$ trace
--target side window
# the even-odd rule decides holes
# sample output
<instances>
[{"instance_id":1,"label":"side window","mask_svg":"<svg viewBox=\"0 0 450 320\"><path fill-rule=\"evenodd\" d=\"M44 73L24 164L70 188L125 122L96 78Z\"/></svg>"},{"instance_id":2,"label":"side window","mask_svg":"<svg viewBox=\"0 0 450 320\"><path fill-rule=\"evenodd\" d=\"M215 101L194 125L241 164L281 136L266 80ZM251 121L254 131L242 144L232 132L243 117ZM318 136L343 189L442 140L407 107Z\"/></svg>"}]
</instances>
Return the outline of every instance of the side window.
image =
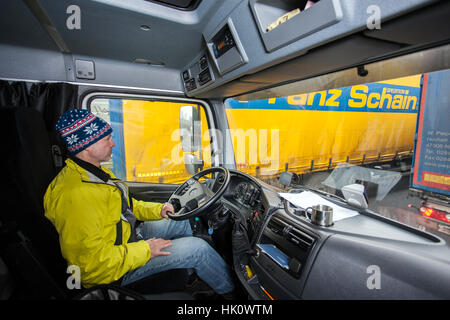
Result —
<instances>
[{"instance_id":1,"label":"side window","mask_svg":"<svg viewBox=\"0 0 450 320\"><path fill-rule=\"evenodd\" d=\"M192 166L197 171L211 167L211 153L207 117L204 109L201 105L175 102L138 100L133 99L103 98L95 98L90 105L91 111L111 124L113 131L112 137L116 145L113 149L112 159L108 162L101 164L112 170L117 177L123 180L140 182L161 183L179 183L184 181L192 175ZM186 109L193 110L197 116L195 125L200 134L195 148L183 149L182 144L180 125L180 116L185 114ZM185 158L191 166L189 172L186 165ZM187 121L182 117L181 124Z\"/></svg>"}]
</instances>

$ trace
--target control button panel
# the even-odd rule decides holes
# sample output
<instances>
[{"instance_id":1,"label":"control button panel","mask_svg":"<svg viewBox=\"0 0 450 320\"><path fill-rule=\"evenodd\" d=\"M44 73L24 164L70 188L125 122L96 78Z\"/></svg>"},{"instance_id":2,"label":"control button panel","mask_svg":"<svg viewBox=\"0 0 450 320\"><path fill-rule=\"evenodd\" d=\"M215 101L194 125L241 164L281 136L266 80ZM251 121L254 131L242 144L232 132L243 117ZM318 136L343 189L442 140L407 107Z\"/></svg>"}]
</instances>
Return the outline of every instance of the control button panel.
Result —
<instances>
[{"instance_id":1,"label":"control button panel","mask_svg":"<svg viewBox=\"0 0 450 320\"><path fill-rule=\"evenodd\" d=\"M214 75L211 69L206 52L204 52L201 56L195 59L193 63L189 65L186 69L181 72L181 76L187 93L188 92L198 89L207 85L214 81Z\"/></svg>"}]
</instances>

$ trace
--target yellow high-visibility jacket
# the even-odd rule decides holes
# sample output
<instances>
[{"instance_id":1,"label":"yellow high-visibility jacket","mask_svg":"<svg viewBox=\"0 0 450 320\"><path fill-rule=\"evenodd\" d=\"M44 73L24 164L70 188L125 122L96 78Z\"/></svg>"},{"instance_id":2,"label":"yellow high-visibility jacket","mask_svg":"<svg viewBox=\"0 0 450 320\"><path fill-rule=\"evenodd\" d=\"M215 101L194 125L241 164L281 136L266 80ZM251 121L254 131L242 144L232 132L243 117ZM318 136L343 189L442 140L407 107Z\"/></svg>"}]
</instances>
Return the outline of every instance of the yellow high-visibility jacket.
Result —
<instances>
[{"instance_id":1,"label":"yellow high-visibility jacket","mask_svg":"<svg viewBox=\"0 0 450 320\"><path fill-rule=\"evenodd\" d=\"M58 232L61 251L63 256L69 265L74 265L80 268L82 285L87 288L95 285L110 283L119 279L126 273L143 265L150 259L150 248L147 242L143 240L127 244L131 231L130 224L126 221L122 221L122 245L115 245L117 233L116 225L121 218L122 198L120 189L113 184L108 184L97 178L71 160L67 158L66 165L48 187L44 197L45 216L52 222ZM160 213L163 204L159 203L147 202L131 199L134 214L138 220L144 221L161 219ZM115 179L114 174L105 167L100 168Z\"/></svg>"}]
</instances>

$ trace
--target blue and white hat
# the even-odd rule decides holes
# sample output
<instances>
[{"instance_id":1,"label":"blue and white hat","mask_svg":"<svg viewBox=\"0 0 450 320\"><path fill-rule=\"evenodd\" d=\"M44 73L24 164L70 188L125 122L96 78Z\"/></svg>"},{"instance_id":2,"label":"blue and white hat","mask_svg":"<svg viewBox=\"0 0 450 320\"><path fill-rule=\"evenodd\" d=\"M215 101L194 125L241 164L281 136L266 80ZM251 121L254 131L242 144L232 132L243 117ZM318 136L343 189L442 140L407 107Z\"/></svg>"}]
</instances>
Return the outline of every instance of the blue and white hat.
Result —
<instances>
[{"instance_id":1,"label":"blue and white hat","mask_svg":"<svg viewBox=\"0 0 450 320\"><path fill-rule=\"evenodd\" d=\"M112 128L106 121L96 116L88 110L82 109L71 109L64 113L59 119L56 124L56 128L60 133L68 149L71 154L76 154L93 144L104 137L112 133Z\"/></svg>"}]
</instances>

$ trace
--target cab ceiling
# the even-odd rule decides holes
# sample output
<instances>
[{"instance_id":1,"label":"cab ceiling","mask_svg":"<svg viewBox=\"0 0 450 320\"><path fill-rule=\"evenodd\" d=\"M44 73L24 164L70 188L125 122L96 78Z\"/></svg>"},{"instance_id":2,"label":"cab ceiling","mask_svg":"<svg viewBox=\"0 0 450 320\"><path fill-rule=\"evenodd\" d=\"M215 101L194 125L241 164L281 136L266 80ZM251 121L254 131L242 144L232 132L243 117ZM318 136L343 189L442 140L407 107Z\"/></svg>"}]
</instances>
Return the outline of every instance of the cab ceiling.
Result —
<instances>
[{"instance_id":1,"label":"cab ceiling","mask_svg":"<svg viewBox=\"0 0 450 320\"><path fill-rule=\"evenodd\" d=\"M210 0L201 2L196 10L186 11L144 0L82 0L78 1L68 0L15 0L13 1L3 1L0 13L0 42L4 44L49 50L66 51L74 54L92 57L97 57L126 62L132 62L138 59L164 64L167 68L180 69L194 56L199 52L202 46L202 31L208 21L205 17L222 9L225 14L232 9L226 10L225 1ZM66 25L69 14L65 11L73 4L79 5L81 16L80 30L70 30ZM184 54L180 55L181 50Z\"/></svg>"},{"instance_id":2,"label":"cab ceiling","mask_svg":"<svg viewBox=\"0 0 450 320\"><path fill-rule=\"evenodd\" d=\"M0 15L0 45L4 52L0 52L1 77L6 78L64 81L77 81L67 73L67 60L73 64L73 58L85 58L95 60L97 77L92 84L131 87L148 90L171 91L178 95L184 95L180 72L205 49L204 35L213 31L220 22L230 17L239 22L236 26L249 56L249 63L221 77L217 76L214 83L191 96L197 98L221 98L246 94L246 98L259 97L251 94L264 89L269 95L278 95L274 87L313 78L353 67L357 78L356 67L371 62L434 46L448 44L450 40L450 1L426 0L412 0L411 10L404 10L399 16L391 15L380 30L371 31L354 23L355 18L348 14L338 27L328 28L268 54L264 49L248 5L248 0L209 0L197 1L171 0L159 2L184 3L192 2L195 6L190 10L183 10L153 1L141 0L3 0ZM81 18L80 29L72 30L67 26L68 8L75 3L80 8ZM359 0L341 0L343 8L364 7ZM13 60L20 47L29 53ZM45 51L38 59L30 48ZM136 60L146 62L150 65L135 64ZM43 70L53 70L39 77ZM307 86L320 88L316 82ZM39 61L44 61L46 65L39 65ZM358 78L352 82L365 80Z\"/></svg>"}]
</instances>

